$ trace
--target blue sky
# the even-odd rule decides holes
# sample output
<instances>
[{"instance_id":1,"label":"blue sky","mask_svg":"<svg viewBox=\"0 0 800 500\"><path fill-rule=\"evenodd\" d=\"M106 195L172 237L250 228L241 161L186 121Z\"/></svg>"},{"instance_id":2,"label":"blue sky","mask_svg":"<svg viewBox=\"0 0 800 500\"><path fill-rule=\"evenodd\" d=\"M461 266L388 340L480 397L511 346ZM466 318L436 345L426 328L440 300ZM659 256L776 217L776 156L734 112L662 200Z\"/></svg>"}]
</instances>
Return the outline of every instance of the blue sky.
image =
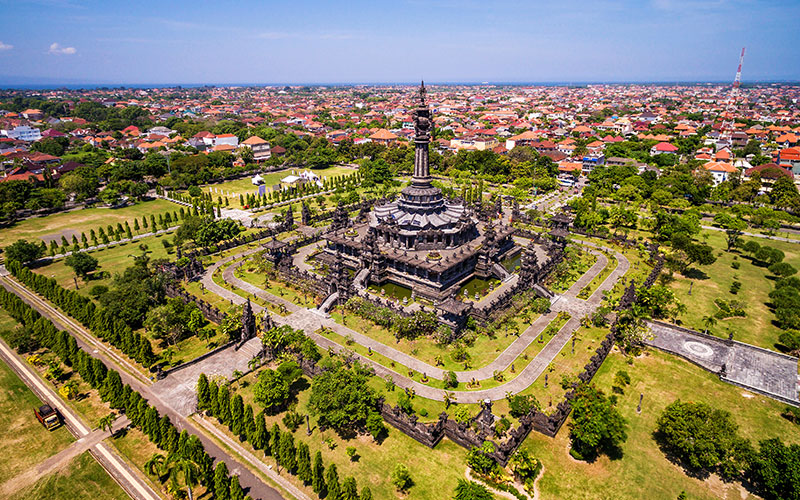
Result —
<instances>
[{"instance_id":1,"label":"blue sky","mask_svg":"<svg viewBox=\"0 0 800 500\"><path fill-rule=\"evenodd\" d=\"M742 80L800 80L800 1L730 0L550 1L494 0L303 1L153 1L0 0L0 83L219 83L414 82L422 78L431 82L731 81L742 45L747 47Z\"/></svg>"}]
</instances>

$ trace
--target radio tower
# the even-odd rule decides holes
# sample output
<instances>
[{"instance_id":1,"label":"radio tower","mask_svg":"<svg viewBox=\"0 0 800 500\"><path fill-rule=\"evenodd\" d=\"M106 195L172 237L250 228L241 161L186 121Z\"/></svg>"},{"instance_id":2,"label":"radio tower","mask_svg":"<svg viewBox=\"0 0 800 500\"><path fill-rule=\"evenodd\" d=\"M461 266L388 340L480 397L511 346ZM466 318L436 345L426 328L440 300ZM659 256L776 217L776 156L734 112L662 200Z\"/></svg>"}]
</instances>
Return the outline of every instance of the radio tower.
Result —
<instances>
[{"instance_id":1,"label":"radio tower","mask_svg":"<svg viewBox=\"0 0 800 500\"><path fill-rule=\"evenodd\" d=\"M736 110L736 101L741 81L741 75L743 59L745 54L745 47L743 47L741 53L737 70L733 84L730 93L725 112L726 116L726 120L723 122L722 131L726 136L730 136L734 129L734 114Z\"/></svg>"}]
</instances>

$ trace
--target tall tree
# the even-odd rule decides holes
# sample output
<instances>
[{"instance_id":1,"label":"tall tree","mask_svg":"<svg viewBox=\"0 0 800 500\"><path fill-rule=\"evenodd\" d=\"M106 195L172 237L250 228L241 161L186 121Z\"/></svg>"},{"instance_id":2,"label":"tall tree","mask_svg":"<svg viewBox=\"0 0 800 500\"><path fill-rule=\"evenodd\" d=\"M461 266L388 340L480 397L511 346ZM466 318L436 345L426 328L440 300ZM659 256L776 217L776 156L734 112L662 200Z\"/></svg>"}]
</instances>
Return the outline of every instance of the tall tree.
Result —
<instances>
[{"instance_id":1,"label":"tall tree","mask_svg":"<svg viewBox=\"0 0 800 500\"><path fill-rule=\"evenodd\" d=\"M312 469L312 490L322 498L327 490L327 486L324 478L325 470L323 463L321 452L317 451L314 460L314 465Z\"/></svg>"},{"instance_id":2,"label":"tall tree","mask_svg":"<svg viewBox=\"0 0 800 500\"><path fill-rule=\"evenodd\" d=\"M213 487L215 500L230 500L230 482L228 470L225 462L220 461L215 468L214 477L214 483Z\"/></svg>"}]
</instances>

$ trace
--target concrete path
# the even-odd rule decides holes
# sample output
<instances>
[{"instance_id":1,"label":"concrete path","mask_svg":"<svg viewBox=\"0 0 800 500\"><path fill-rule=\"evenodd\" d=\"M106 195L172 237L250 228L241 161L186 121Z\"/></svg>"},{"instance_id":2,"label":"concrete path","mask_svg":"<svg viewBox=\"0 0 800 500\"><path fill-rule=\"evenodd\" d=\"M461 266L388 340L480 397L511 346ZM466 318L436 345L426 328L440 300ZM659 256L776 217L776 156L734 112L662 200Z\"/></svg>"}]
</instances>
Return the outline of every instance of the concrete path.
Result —
<instances>
[{"instance_id":1,"label":"concrete path","mask_svg":"<svg viewBox=\"0 0 800 500\"><path fill-rule=\"evenodd\" d=\"M238 349L232 345L195 363L189 362L178 369L169 373L167 377L153 384L151 388L153 394L169 405L178 413L183 416L188 416L197 410L196 385L200 374L204 373L209 377L220 376L229 380L236 371L246 374L251 371L250 362L262 349L261 338L252 338Z\"/></svg>"},{"instance_id":2,"label":"concrete path","mask_svg":"<svg viewBox=\"0 0 800 500\"><path fill-rule=\"evenodd\" d=\"M653 321L648 323L654 339L646 341L647 344L667 352L680 356L709 371L719 374L722 380L795 406L800 406L798 395L798 359L784 354L732 340L726 340L667 323Z\"/></svg>"},{"instance_id":3,"label":"concrete path","mask_svg":"<svg viewBox=\"0 0 800 500\"><path fill-rule=\"evenodd\" d=\"M777 236L772 236L758 233L744 232L743 231L742 236L743 236L767 239L797 244L800 244L800 239L796 239ZM704 229L716 231L721 232L725 232L725 229L717 227L711 226L707 226L703 225L702 228Z\"/></svg>"},{"instance_id":4,"label":"concrete path","mask_svg":"<svg viewBox=\"0 0 800 500\"><path fill-rule=\"evenodd\" d=\"M68 429L78 440L66 449L44 461L35 468L7 481L0 488L0 494L8 498L12 497L11 493L31 484L45 475L58 469L72 458L88 449L95 458L134 500L160 500L160 495L153 490L139 472L131 467L110 447L101 441L110 433L102 431L91 431L85 420L69 407L39 376L37 372L20 358L4 341L0 340L0 356L28 387L43 401L58 409L61 414ZM113 428L117 430L128 424L127 418L123 417L115 422Z\"/></svg>"},{"instance_id":5,"label":"concrete path","mask_svg":"<svg viewBox=\"0 0 800 500\"><path fill-rule=\"evenodd\" d=\"M495 371L502 371L508 368L529 345L534 342L559 311L571 312L571 318L528 365L512 380L495 388L473 391L455 391L459 402L478 402L484 399L500 400L504 398L507 392L517 393L526 388L538 378L566 344L580 325L580 319L595 310L602 302L603 292L611 289L617 281L630 267L629 261L620 252L591 243L584 243L587 246L611 252L617 260L617 266L592 295L586 301L576 298L579 292L603 271L608 262L605 255L595 250L590 250L598 256L596 263L553 305L553 311L540 317L491 363L478 369L456 372L459 382L489 380ZM441 380L445 377L445 370L435 367L322 316L284 300L234 277L232 265L222 272L226 282L247 292L275 303L286 303L291 314L283 318L275 317L276 324L288 324L294 328L301 329L323 349L331 348L337 351L345 351L345 347L315 332L323 326L345 337L351 337L357 343L429 377ZM419 383L364 356L355 355L374 368L377 374L384 377L391 376L397 385L403 388L413 388L417 394L431 399L442 400L445 392ZM245 298L214 283L210 278L214 271L223 265L257 252L257 247L228 257L208 269L203 277L203 283L207 289L236 304L244 303ZM253 309L260 312L264 309L254 304Z\"/></svg>"}]
</instances>

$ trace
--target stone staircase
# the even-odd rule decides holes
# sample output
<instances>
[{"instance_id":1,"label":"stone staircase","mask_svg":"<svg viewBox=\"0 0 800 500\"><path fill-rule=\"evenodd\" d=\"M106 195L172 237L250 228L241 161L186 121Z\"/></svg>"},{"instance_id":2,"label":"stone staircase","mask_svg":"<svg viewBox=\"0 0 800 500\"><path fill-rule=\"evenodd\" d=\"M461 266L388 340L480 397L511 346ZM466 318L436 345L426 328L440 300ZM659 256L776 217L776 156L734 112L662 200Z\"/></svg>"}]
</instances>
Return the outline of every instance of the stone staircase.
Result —
<instances>
[{"instance_id":1,"label":"stone staircase","mask_svg":"<svg viewBox=\"0 0 800 500\"><path fill-rule=\"evenodd\" d=\"M539 295L552 301L556 296L554 293L543 286L539 284L534 284L532 288Z\"/></svg>"},{"instance_id":2,"label":"stone staircase","mask_svg":"<svg viewBox=\"0 0 800 500\"><path fill-rule=\"evenodd\" d=\"M339 297L339 293L335 292L327 297L323 303L317 308L312 310L312 311L317 313L323 315L327 316L327 312L333 304Z\"/></svg>"},{"instance_id":3,"label":"stone staircase","mask_svg":"<svg viewBox=\"0 0 800 500\"><path fill-rule=\"evenodd\" d=\"M499 263L494 263L492 267L492 271L495 276L496 277L504 282L509 280L513 276Z\"/></svg>"},{"instance_id":4,"label":"stone staircase","mask_svg":"<svg viewBox=\"0 0 800 500\"><path fill-rule=\"evenodd\" d=\"M369 269L363 267L356 275L354 279L353 284L356 289L362 290L366 288L367 281L369 274Z\"/></svg>"},{"instance_id":5,"label":"stone staircase","mask_svg":"<svg viewBox=\"0 0 800 500\"><path fill-rule=\"evenodd\" d=\"M241 346L237 350L240 355L244 355L248 360L248 361L254 357L258 356L262 349L262 343L260 338L256 337L251 339L250 339Z\"/></svg>"}]
</instances>

